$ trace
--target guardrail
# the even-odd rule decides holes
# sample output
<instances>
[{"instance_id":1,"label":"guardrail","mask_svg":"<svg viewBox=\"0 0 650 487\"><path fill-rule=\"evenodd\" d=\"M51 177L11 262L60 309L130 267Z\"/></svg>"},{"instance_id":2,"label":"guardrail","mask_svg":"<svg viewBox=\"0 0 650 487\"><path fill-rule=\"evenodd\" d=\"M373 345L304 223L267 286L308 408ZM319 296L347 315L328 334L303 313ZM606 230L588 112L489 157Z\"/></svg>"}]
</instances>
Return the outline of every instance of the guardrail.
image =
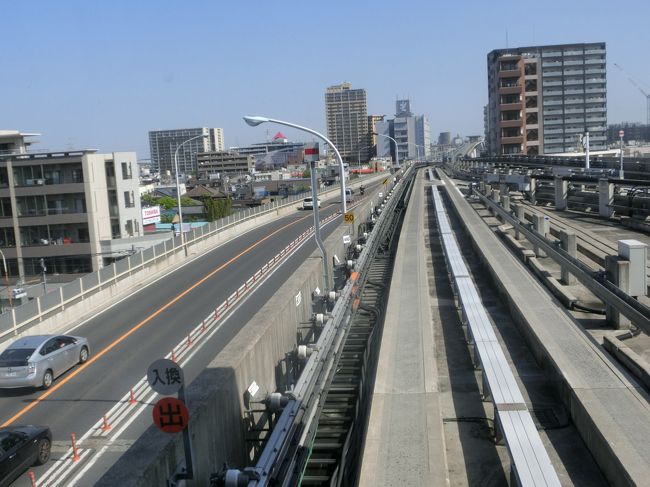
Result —
<instances>
[{"instance_id":1,"label":"guardrail","mask_svg":"<svg viewBox=\"0 0 650 487\"><path fill-rule=\"evenodd\" d=\"M245 469L244 473L250 481L247 487L258 487L267 486L279 479L283 479L276 485L287 485L290 477L301 457L298 453L308 448L310 436L316 432L311 428L317 417L322 396L320 392L330 379L335 367L337 357L344 341L353 311L353 303L357 298L357 294L373 255L382 241L382 233L390 222L390 217L399 199L394 193L387 201L355 265L355 272L342 290L309 358L294 388L288 395L288 402L283 409L255 467ZM410 166L395 187L408 187L403 181L412 174L414 166ZM231 471L230 479L242 472Z\"/></svg>"},{"instance_id":2,"label":"guardrail","mask_svg":"<svg viewBox=\"0 0 650 487\"><path fill-rule=\"evenodd\" d=\"M526 486L561 486L560 482L509 365L463 259L449 222L438 188L431 188L443 251L462 313L462 321L466 325L468 342L474 345L474 364L482 370L484 398L491 397L494 406L495 432L498 438L497 426L499 426L511 458L511 469L517 480L517 485Z\"/></svg>"},{"instance_id":3,"label":"guardrail","mask_svg":"<svg viewBox=\"0 0 650 487\"><path fill-rule=\"evenodd\" d=\"M577 280L602 301L613 307L618 312L627 318L646 333L650 333L650 308L638 301L604 278L601 272L595 271L577 258L572 256L564 250L551 242L538 232L531 228L531 224L526 224L486 196L475 189L473 192L482 202L486 206L490 208L501 216L504 222L510 224L533 244L541 249L552 259L575 276Z\"/></svg>"},{"instance_id":4,"label":"guardrail","mask_svg":"<svg viewBox=\"0 0 650 487\"><path fill-rule=\"evenodd\" d=\"M0 342L23 331L27 327L40 322L48 316L79 302L145 269L182 251L181 237L177 236L93 272L20 306L12 308L10 312L0 315ZM302 194L275 201L269 204L246 210L197 228L185 233L185 246L190 247L223 231L253 219L296 204L304 198L306 194ZM334 185L318 193L322 195L336 192L339 185ZM354 181L355 183L382 177L384 175L375 175Z\"/></svg>"}]
</instances>

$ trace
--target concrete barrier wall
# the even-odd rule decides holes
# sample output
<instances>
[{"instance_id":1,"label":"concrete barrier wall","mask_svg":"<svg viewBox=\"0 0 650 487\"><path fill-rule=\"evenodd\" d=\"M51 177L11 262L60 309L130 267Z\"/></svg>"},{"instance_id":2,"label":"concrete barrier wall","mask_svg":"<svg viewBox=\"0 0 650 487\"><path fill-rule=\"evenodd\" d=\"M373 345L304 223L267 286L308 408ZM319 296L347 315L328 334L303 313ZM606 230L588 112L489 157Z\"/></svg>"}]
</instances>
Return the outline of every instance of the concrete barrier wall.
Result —
<instances>
[{"instance_id":1,"label":"concrete barrier wall","mask_svg":"<svg viewBox=\"0 0 650 487\"><path fill-rule=\"evenodd\" d=\"M242 467L250 464L257 451L254 444L245 440L255 436L253 429L260 417L247 412L246 390L254 380L261 388L254 400L262 399L266 392L275 392L283 380L285 355L295 349L298 325L308 321L311 315L311 294L317 286L322 289L322 268L320 254L316 250L296 271L186 390L186 396L191 416L190 430L194 454L195 480L188 485L209 485L209 474L220 470L225 462L234 467ZM152 425L100 480L96 486L155 486L166 485L167 480L183 460L182 435L166 435ZM341 224L325 242L330 259L336 253L340 257L344 255L342 239L349 229ZM366 204L354 211L357 222L370 211ZM300 305L296 305L296 296L300 292L302 297ZM263 409L262 404L252 404L254 409Z\"/></svg>"},{"instance_id":2,"label":"concrete barrier wall","mask_svg":"<svg viewBox=\"0 0 650 487\"><path fill-rule=\"evenodd\" d=\"M297 201L290 205L278 208L274 211L254 217L248 220L224 229L209 237L200 240L188 246L189 256L185 256L183 250L179 247L177 252L168 254L166 258L161 258L151 265L134 271L132 275L113 284L109 284L103 289L93 294L88 295L73 304L67 306L62 310L54 312L41 321L18 330L17 336L28 334L49 334L60 333L74 324L83 321L94 314L95 310L105 308L130 295L156 279L166 275L177 267L202 254L215 248L244 233L295 211L301 202ZM352 188L386 178L390 174L379 174L348 184ZM8 335L0 340L0 350L15 340L16 335ZM320 194L329 197L336 197L340 189L336 188Z\"/></svg>"}]
</instances>

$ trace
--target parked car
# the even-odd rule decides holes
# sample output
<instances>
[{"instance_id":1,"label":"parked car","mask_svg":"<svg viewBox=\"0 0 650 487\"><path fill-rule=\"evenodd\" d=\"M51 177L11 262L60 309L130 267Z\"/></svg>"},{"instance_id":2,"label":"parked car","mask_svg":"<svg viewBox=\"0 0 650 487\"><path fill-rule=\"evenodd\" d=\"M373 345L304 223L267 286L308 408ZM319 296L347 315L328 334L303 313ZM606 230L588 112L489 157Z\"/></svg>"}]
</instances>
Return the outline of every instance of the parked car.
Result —
<instances>
[{"instance_id":1,"label":"parked car","mask_svg":"<svg viewBox=\"0 0 650 487\"><path fill-rule=\"evenodd\" d=\"M36 426L20 426L0 429L0 487L7 487L27 469L32 466L45 464L50 459L52 435L49 428Z\"/></svg>"},{"instance_id":2,"label":"parked car","mask_svg":"<svg viewBox=\"0 0 650 487\"><path fill-rule=\"evenodd\" d=\"M308 210L313 209L313 201L312 197L308 197L303 200L302 206L303 210ZM319 199L317 200L318 204L318 208L322 207L321 206L321 200Z\"/></svg>"},{"instance_id":3,"label":"parked car","mask_svg":"<svg viewBox=\"0 0 650 487\"><path fill-rule=\"evenodd\" d=\"M36 387L49 388L52 384L54 379L79 363L84 363L88 360L90 353L88 340L84 337L61 335L40 335L36 336L24 336L14 342L0 354L0 388Z\"/></svg>"}]
</instances>

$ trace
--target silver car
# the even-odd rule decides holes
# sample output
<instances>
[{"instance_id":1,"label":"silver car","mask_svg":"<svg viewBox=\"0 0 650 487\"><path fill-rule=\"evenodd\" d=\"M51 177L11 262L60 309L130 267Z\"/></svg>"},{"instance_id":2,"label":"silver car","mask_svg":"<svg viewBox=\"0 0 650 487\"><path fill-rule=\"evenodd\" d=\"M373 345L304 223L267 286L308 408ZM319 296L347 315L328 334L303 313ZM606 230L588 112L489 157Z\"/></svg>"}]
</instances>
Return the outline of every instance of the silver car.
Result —
<instances>
[{"instance_id":1,"label":"silver car","mask_svg":"<svg viewBox=\"0 0 650 487\"><path fill-rule=\"evenodd\" d=\"M41 335L37 336L27 336L19 338L0 354L0 388L39 387L46 389L51 386L54 379L79 363L84 363L88 360L90 352L88 340L79 336L56 335Z\"/></svg>"}]
</instances>

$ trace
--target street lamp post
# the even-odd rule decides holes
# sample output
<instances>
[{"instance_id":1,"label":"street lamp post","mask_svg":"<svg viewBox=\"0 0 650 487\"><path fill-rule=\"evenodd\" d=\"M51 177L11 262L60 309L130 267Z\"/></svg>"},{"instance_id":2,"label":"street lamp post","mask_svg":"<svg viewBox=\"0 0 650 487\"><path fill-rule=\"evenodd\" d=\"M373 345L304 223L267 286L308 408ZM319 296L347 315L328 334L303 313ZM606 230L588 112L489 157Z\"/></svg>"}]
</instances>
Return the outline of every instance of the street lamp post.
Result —
<instances>
[{"instance_id":1,"label":"street lamp post","mask_svg":"<svg viewBox=\"0 0 650 487\"><path fill-rule=\"evenodd\" d=\"M345 192L346 188L345 181L345 174L344 165L340 153L333 143L324 135L312 129L285 121L259 116L244 116L244 121L249 125L253 127L262 124L260 123L270 122L294 128L311 134L319 138L329 145L335 153L340 168L341 182L341 198L342 212L344 215L347 211L346 196Z\"/></svg>"},{"instance_id":2,"label":"street lamp post","mask_svg":"<svg viewBox=\"0 0 650 487\"><path fill-rule=\"evenodd\" d=\"M202 134L197 136L192 137L184 141L176 147L174 158L175 173L176 189L180 231L181 241L181 245L183 248L186 256L189 254L185 245L183 227L183 223L179 179L178 156L179 149L185 144L199 138L205 138L209 136L208 134Z\"/></svg>"},{"instance_id":3,"label":"street lamp post","mask_svg":"<svg viewBox=\"0 0 650 487\"><path fill-rule=\"evenodd\" d=\"M396 160L395 164L399 169L399 151L397 141L393 138L387 135L378 133L374 133L374 135L381 136L390 139L395 145L395 152Z\"/></svg>"}]
</instances>

